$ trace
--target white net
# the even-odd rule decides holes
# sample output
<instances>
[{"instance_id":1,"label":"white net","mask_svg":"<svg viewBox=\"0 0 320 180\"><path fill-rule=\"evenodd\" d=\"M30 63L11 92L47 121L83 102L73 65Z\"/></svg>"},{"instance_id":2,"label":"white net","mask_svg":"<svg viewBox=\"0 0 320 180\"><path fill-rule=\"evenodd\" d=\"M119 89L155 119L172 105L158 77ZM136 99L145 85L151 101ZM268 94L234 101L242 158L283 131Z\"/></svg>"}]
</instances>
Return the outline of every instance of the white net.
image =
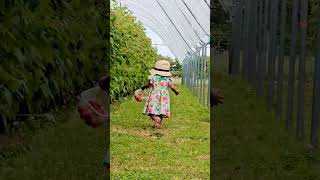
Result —
<instances>
[{"instance_id":1,"label":"white net","mask_svg":"<svg viewBox=\"0 0 320 180\"><path fill-rule=\"evenodd\" d=\"M183 60L188 51L192 50L202 42L207 43L209 42L210 30L210 7L209 9L210 0L116 0L123 6L127 6L128 8L144 26L149 28L160 36L169 47L172 52L179 60Z\"/></svg>"}]
</instances>

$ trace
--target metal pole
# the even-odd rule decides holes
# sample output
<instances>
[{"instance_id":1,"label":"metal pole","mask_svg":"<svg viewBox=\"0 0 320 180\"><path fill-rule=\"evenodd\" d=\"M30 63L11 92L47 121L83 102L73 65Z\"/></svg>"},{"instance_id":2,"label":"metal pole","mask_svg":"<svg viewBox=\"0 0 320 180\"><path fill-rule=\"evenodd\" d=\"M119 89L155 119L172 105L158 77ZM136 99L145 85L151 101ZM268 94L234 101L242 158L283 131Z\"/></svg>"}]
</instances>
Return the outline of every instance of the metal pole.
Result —
<instances>
[{"instance_id":1,"label":"metal pole","mask_svg":"<svg viewBox=\"0 0 320 180\"><path fill-rule=\"evenodd\" d=\"M319 136L318 130L319 132L319 119L320 99L320 12L318 12L318 17L317 22L318 20L317 35L317 46L316 50L317 52L315 60L315 72L314 77L313 96L312 114L311 131L311 144L314 146L318 146Z\"/></svg>"},{"instance_id":2,"label":"metal pole","mask_svg":"<svg viewBox=\"0 0 320 180\"><path fill-rule=\"evenodd\" d=\"M283 103L283 74L284 60L285 52L284 54L285 43L285 39L287 20L286 22L287 12L287 0L282 0L281 3L281 30L280 37L280 51L278 65L278 70L277 79L278 77L277 84L277 104L276 115L279 121L281 119Z\"/></svg>"},{"instance_id":3,"label":"metal pole","mask_svg":"<svg viewBox=\"0 0 320 180\"><path fill-rule=\"evenodd\" d=\"M205 93L206 81L206 65L205 50L203 46L204 51L203 58L204 56L203 61L204 61L203 68L203 82L204 80L203 86L204 84L203 89L203 105L205 105L205 99L206 101L205 97Z\"/></svg>"},{"instance_id":4,"label":"metal pole","mask_svg":"<svg viewBox=\"0 0 320 180\"><path fill-rule=\"evenodd\" d=\"M291 42L290 57L289 68L288 91L288 95L287 108L287 112L286 127L289 128L292 126L293 105L294 90L295 84L295 70L296 52L297 32L297 28L298 28L297 24L298 16L298 0L294 0L293 2L292 19L292 27Z\"/></svg>"},{"instance_id":5,"label":"metal pole","mask_svg":"<svg viewBox=\"0 0 320 180\"><path fill-rule=\"evenodd\" d=\"M256 83L257 87L256 86L257 94L258 96L262 96L262 89L263 83L262 72L263 64L262 66L263 50L263 44L264 40L263 31L264 31L263 26L263 18L265 14L264 13L263 4L263 0L259 0L259 15L258 32L258 62L257 67L258 65L257 74L257 80L256 78L257 84Z\"/></svg>"},{"instance_id":6,"label":"metal pole","mask_svg":"<svg viewBox=\"0 0 320 180\"><path fill-rule=\"evenodd\" d=\"M199 61L198 50L198 48L196 48L196 66L195 70L196 80L196 89L195 90L197 98L199 94L198 91L198 87L199 83L198 81L199 77L198 72L199 67L198 69L199 64L198 66Z\"/></svg>"},{"instance_id":7,"label":"metal pole","mask_svg":"<svg viewBox=\"0 0 320 180\"><path fill-rule=\"evenodd\" d=\"M190 62L191 66L190 72L191 78L191 87L190 91L193 93L194 93L193 89L194 91L194 70L193 72L194 68L194 55L193 52L191 56L192 58Z\"/></svg>"},{"instance_id":8,"label":"metal pole","mask_svg":"<svg viewBox=\"0 0 320 180\"><path fill-rule=\"evenodd\" d=\"M200 91L199 102L202 103L203 89L203 56L204 54L203 47L201 47L201 51L200 66L200 83L201 83L200 87Z\"/></svg>"},{"instance_id":9,"label":"metal pole","mask_svg":"<svg viewBox=\"0 0 320 180\"><path fill-rule=\"evenodd\" d=\"M244 4L244 13L243 20L244 18L243 33L243 40L244 45L242 49L243 52L242 57L242 78L245 79L246 79L247 75L246 73L247 69L247 58L248 40L248 8L248 0L243 0Z\"/></svg>"},{"instance_id":10,"label":"metal pole","mask_svg":"<svg viewBox=\"0 0 320 180\"><path fill-rule=\"evenodd\" d=\"M298 87L298 106L297 121L297 125L296 134L298 139L302 139L304 136L304 105L305 97L304 99L305 83L305 71L306 51L306 42L307 32L308 12L308 0L302 0L304 1L300 1L301 5L301 17L300 21L301 41L301 45L300 49L301 49L300 53L299 66L299 75L298 80L299 78Z\"/></svg>"},{"instance_id":11,"label":"metal pole","mask_svg":"<svg viewBox=\"0 0 320 180\"><path fill-rule=\"evenodd\" d=\"M229 56L229 68L228 73L232 75L234 75L234 67L235 57L234 55L235 51L236 35L236 18L237 18L235 13L236 11L236 7L237 6L233 5L232 10L232 26L231 43L231 48L229 50L229 54L232 56Z\"/></svg>"},{"instance_id":12,"label":"metal pole","mask_svg":"<svg viewBox=\"0 0 320 180\"><path fill-rule=\"evenodd\" d=\"M277 55L278 44L278 40L277 36L278 32L278 20L279 4L279 0L274 0L272 4L272 14L271 14L273 17L272 26L271 30L272 28L271 34L272 32L271 38L272 36L271 52L270 65L270 69L269 76L270 74L269 89L269 94L268 98L269 99L268 108L269 112L273 106L274 101L274 89L275 71L275 63Z\"/></svg>"},{"instance_id":13,"label":"metal pole","mask_svg":"<svg viewBox=\"0 0 320 180\"><path fill-rule=\"evenodd\" d=\"M193 92L195 93L193 93L196 97L197 93L197 49L195 53L194 52L193 67L193 83L194 81L193 85L194 84L193 88Z\"/></svg>"},{"instance_id":14,"label":"metal pole","mask_svg":"<svg viewBox=\"0 0 320 180\"><path fill-rule=\"evenodd\" d=\"M256 74L256 52L257 48L256 44L257 26L257 4L257 0L251 0L250 3L250 17L249 22L251 29L250 27L249 38L249 42L248 61L249 66L248 71L248 79L252 86L254 86L255 82L254 81Z\"/></svg>"},{"instance_id":15,"label":"metal pole","mask_svg":"<svg viewBox=\"0 0 320 180\"><path fill-rule=\"evenodd\" d=\"M265 0L264 5L264 21L263 30L264 28L263 35L263 50L262 55L261 80L261 94L264 94L264 90L266 74L266 71L268 55L269 40L268 36L269 28L269 15L270 17L269 10L269 0Z\"/></svg>"},{"instance_id":16,"label":"metal pole","mask_svg":"<svg viewBox=\"0 0 320 180\"><path fill-rule=\"evenodd\" d=\"M239 74L240 62L240 54L241 34L242 18L243 18L242 15L243 15L242 12L243 9L242 4L238 4L237 6L236 21L236 40L234 52L234 73L238 75Z\"/></svg>"},{"instance_id":17,"label":"metal pole","mask_svg":"<svg viewBox=\"0 0 320 180\"><path fill-rule=\"evenodd\" d=\"M274 37L273 39L274 19L274 0L271 0L269 6L270 17L269 22L269 38L268 36L269 42L268 46L269 44L267 55L268 55L267 62L267 70L268 68L267 75L267 110L270 111L271 111L272 102L271 95L272 97L272 92L269 91L272 91L271 84L271 79L272 65L271 59L272 59L272 48Z\"/></svg>"},{"instance_id":18,"label":"metal pole","mask_svg":"<svg viewBox=\"0 0 320 180\"><path fill-rule=\"evenodd\" d=\"M202 53L201 58L201 87L200 92L201 90L200 103L202 104L203 97L204 93L203 95L204 83L203 79L204 71L204 67L203 69L204 65L204 49L202 46L201 49Z\"/></svg>"},{"instance_id":19,"label":"metal pole","mask_svg":"<svg viewBox=\"0 0 320 180\"><path fill-rule=\"evenodd\" d=\"M211 72L210 68L211 64L211 60L209 59L210 64L208 65L210 65L208 69L208 80L207 95L207 105L209 109L210 107L210 70ZM207 55L207 43L205 46L205 55Z\"/></svg>"}]
</instances>

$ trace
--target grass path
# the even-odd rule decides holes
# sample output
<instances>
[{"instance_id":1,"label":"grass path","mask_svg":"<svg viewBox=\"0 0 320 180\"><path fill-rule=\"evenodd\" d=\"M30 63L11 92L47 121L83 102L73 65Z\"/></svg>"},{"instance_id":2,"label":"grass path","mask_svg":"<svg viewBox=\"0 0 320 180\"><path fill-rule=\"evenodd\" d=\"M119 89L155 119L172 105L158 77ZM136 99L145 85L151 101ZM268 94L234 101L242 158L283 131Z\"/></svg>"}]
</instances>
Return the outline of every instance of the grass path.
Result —
<instances>
[{"instance_id":1,"label":"grass path","mask_svg":"<svg viewBox=\"0 0 320 180\"><path fill-rule=\"evenodd\" d=\"M50 127L39 131L27 142L29 149L28 151L19 155L19 157L6 159L0 163L0 180L91 180L106 180L106 174L102 165L102 161L106 153L105 132L105 128L97 129L88 128L84 123L82 123L75 111L70 111L62 112L62 111L56 114L56 120L65 121L64 123L59 123L54 127Z\"/></svg>"},{"instance_id":2,"label":"grass path","mask_svg":"<svg viewBox=\"0 0 320 180\"><path fill-rule=\"evenodd\" d=\"M180 96L175 96L172 92L171 97L171 107L172 115L170 119L164 121L164 128L160 130L155 130L150 127L151 121L149 117L142 115L144 103L139 103L130 98L114 109L111 114L111 177L115 179L119 178L140 179L209 179L210 159L210 133L209 110L201 106L197 101L185 87L177 86L180 91Z\"/></svg>"},{"instance_id":3,"label":"grass path","mask_svg":"<svg viewBox=\"0 0 320 180\"><path fill-rule=\"evenodd\" d=\"M224 75L218 74L214 78L215 87L223 89L226 98L225 104L214 109L214 134L213 141L215 149L213 151L214 157L214 179L225 180L308 180L320 180L320 155L319 151L308 147L307 142L298 142L295 138L294 132L287 132L284 126L284 121L276 121L274 114L266 111L266 106L263 98L257 98L253 90L250 90L246 84L237 79L233 79Z\"/></svg>"}]
</instances>

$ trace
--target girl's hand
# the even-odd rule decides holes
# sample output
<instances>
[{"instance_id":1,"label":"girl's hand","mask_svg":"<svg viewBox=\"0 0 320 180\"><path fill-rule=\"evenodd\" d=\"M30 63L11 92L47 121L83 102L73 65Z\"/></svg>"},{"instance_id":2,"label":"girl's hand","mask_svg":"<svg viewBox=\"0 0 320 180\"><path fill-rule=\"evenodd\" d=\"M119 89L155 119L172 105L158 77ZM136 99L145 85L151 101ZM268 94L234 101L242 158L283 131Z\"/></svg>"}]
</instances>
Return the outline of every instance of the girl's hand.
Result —
<instances>
[{"instance_id":1,"label":"girl's hand","mask_svg":"<svg viewBox=\"0 0 320 180\"><path fill-rule=\"evenodd\" d=\"M220 104L223 104L224 102L224 95L223 97L222 93L220 89L213 89L213 90L210 95L211 106L216 106Z\"/></svg>"},{"instance_id":2,"label":"girl's hand","mask_svg":"<svg viewBox=\"0 0 320 180\"><path fill-rule=\"evenodd\" d=\"M175 91L175 95L179 95L179 92L177 91Z\"/></svg>"}]
</instances>

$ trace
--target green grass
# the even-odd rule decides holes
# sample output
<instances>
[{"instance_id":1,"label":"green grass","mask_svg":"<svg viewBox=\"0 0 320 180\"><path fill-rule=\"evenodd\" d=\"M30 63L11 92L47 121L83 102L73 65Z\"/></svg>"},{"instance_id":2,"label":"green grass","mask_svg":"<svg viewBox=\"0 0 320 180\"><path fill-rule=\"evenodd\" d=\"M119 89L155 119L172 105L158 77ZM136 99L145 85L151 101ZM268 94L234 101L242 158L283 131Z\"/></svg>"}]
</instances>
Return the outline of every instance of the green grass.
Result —
<instances>
[{"instance_id":1,"label":"green grass","mask_svg":"<svg viewBox=\"0 0 320 180\"><path fill-rule=\"evenodd\" d=\"M295 138L295 134L297 110L297 105L296 96L294 99L294 112L293 127L288 132L285 127L285 116L288 90L287 86L286 77L284 82L283 107L283 115L281 120L276 120L274 112L266 112L266 97L257 97L254 90L249 88L249 85L237 78L227 77L228 61L226 54L215 56L215 64L214 87L223 89L225 96L225 104L219 107L215 108L213 114L214 118L214 131L213 142L216 149L214 149L214 163L215 179L242 180L262 180L277 179L304 180L308 179L316 180L320 179L320 155L319 150L313 148L309 145L310 141L310 132L312 89L312 84L314 61L309 59L306 63L306 68L307 82L305 86L305 136L303 141L299 141ZM285 77L288 73L288 59L285 59L284 70Z\"/></svg>"},{"instance_id":2,"label":"green grass","mask_svg":"<svg viewBox=\"0 0 320 180\"><path fill-rule=\"evenodd\" d=\"M7 152L7 157L0 162L0 180L71 180L106 179L107 175L105 169L102 165L106 152L106 139L105 128L93 129L86 126L78 117L77 113L73 110L71 111L59 111L55 116L57 120L66 122L62 123L58 123L53 127L48 127L38 131L29 138L25 139L23 143L27 144L28 150L14 154ZM7 151L11 149L17 151L24 148L16 145L12 145L13 147L7 149Z\"/></svg>"},{"instance_id":3,"label":"green grass","mask_svg":"<svg viewBox=\"0 0 320 180\"><path fill-rule=\"evenodd\" d=\"M303 139L308 142L310 141L311 128L312 108L313 84L314 62L314 58L308 57L306 63L306 70L305 93L305 101L304 105L305 109L304 118L305 135ZM286 120L287 103L288 95L287 97L288 91L288 83L287 79L289 66L289 58L285 56L284 65L284 70L283 93L283 103L282 110L281 119ZM215 64L214 67L214 72L223 75L227 75L228 63L228 53L224 53L215 56L214 60ZM296 77L294 92L294 104L292 124L293 126L291 132L295 137L296 122L297 118L297 109L298 105L297 101L298 87L298 68L299 64L296 61L296 74L295 79ZM274 99L273 110L276 106L276 85L274 85ZM265 83L264 89L265 95L268 90L267 81ZM214 86L220 88L217 84L219 82L214 81ZM276 66L276 72L277 70L277 64ZM266 95L263 97L266 99ZM276 78L275 80L277 80L277 76Z\"/></svg>"},{"instance_id":4,"label":"green grass","mask_svg":"<svg viewBox=\"0 0 320 180\"><path fill-rule=\"evenodd\" d=\"M145 179L149 178L154 179L209 179L210 159L210 133L209 110L199 104L196 98L183 86L177 85L181 95L176 96L171 92L171 109L172 113L171 118L164 120L164 128L160 130L152 129L150 118L142 114L144 103L139 103L130 98L118 106L113 108L111 115L111 177L116 178Z\"/></svg>"},{"instance_id":5,"label":"green grass","mask_svg":"<svg viewBox=\"0 0 320 180\"><path fill-rule=\"evenodd\" d=\"M236 78L231 78L218 73L214 77L215 86L223 89L225 97L225 104L214 109L213 113L214 119L214 132L213 141L215 149L213 150L214 160L214 179L224 180L268 180L273 179L278 180L308 180L316 180L320 179L320 152L308 146L306 142L300 142L295 139L294 133L285 131L284 121L277 121L274 114L266 111L266 107L265 98L256 97L255 91L249 88L247 84Z\"/></svg>"}]
</instances>

